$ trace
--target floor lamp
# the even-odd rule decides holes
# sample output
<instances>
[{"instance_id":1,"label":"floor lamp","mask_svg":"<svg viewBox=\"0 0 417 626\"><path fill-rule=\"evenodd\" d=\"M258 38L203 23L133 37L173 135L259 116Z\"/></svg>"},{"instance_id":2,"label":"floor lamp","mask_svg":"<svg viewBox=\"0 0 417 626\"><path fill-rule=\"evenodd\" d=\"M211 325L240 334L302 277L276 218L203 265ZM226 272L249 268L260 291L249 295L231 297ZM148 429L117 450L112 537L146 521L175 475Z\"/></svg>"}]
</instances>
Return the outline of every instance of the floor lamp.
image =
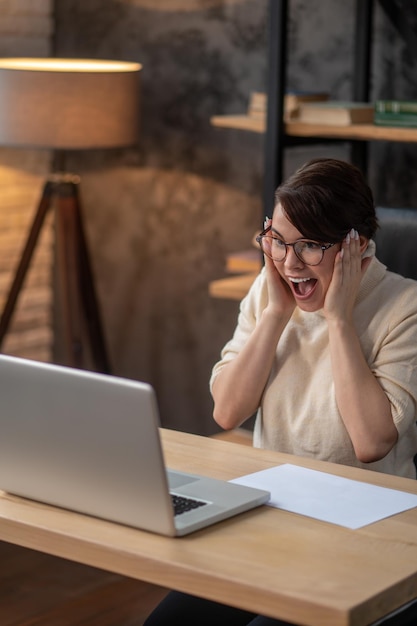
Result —
<instances>
[{"instance_id":1,"label":"floor lamp","mask_svg":"<svg viewBox=\"0 0 417 626\"><path fill-rule=\"evenodd\" d=\"M55 152L55 161L59 163L67 151L121 147L133 145L138 139L140 64L127 62L61 59L6 58L0 60L0 146L50 149ZM53 208L55 212L55 282L59 296L61 342L64 347L66 365L85 368L87 348L96 370L109 374L110 368L95 289L92 270L83 226L79 189L79 177L58 169L47 180L0 319L0 349L7 331L47 213Z\"/></svg>"}]
</instances>

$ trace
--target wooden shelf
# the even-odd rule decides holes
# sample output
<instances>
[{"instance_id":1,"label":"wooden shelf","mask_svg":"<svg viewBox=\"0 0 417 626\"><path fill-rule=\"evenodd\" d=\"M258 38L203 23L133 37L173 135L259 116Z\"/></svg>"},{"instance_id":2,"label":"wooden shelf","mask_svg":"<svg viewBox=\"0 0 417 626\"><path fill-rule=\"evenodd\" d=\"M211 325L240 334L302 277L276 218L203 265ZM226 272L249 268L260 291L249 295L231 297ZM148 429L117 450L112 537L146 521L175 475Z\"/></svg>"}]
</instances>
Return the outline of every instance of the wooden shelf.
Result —
<instances>
[{"instance_id":1,"label":"wooden shelf","mask_svg":"<svg viewBox=\"0 0 417 626\"><path fill-rule=\"evenodd\" d=\"M227 115L225 116L215 116L210 119L211 124L216 127L237 129L260 133L264 133L266 130L266 122L264 118L249 117L248 115Z\"/></svg>"},{"instance_id":2,"label":"wooden shelf","mask_svg":"<svg viewBox=\"0 0 417 626\"><path fill-rule=\"evenodd\" d=\"M259 272L262 266L262 255L260 249L252 248L228 254L226 258L226 272L233 274L237 274Z\"/></svg>"},{"instance_id":3,"label":"wooden shelf","mask_svg":"<svg viewBox=\"0 0 417 626\"><path fill-rule=\"evenodd\" d=\"M253 281L258 274L262 267L262 259L259 249L252 248L247 250L235 252L228 255L226 261L226 271L232 275L232 276L212 281L209 286L209 293L212 297L225 299L240 300L246 295Z\"/></svg>"},{"instance_id":4,"label":"wooden shelf","mask_svg":"<svg viewBox=\"0 0 417 626\"><path fill-rule=\"evenodd\" d=\"M350 140L355 139L359 140L380 141L403 142L417 142L417 128L384 126L372 124L355 124L348 126L339 126L302 124L298 122L292 122L285 125L285 131L288 136L301 137L325 137Z\"/></svg>"},{"instance_id":5,"label":"wooden shelf","mask_svg":"<svg viewBox=\"0 0 417 626\"><path fill-rule=\"evenodd\" d=\"M216 298L237 300L240 301L247 293L253 282L258 274L258 271L216 280L211 282L209 286L209 295Z\"/></svg>"},{"instance_id":6,"label":"wooden shelf","mask_svg":"<svg viewBox=\"0 0 417 626\"><path fill-rule=\"evenodd\" d=\"M401 142L417 142L417 128L385 126L370 124L356 124L348 126L338 126L310 124L305 124L297 122L292 122L285 124L285 134L294 137L307 137L344 139L349 140L355 139L360 140ZM231 115L229 116L215 116L211 118L212 125L217 127L237 129L260 133L266 132L266 120L263 118L250 117L246 115Z\"/></svg>"}]
</instances>

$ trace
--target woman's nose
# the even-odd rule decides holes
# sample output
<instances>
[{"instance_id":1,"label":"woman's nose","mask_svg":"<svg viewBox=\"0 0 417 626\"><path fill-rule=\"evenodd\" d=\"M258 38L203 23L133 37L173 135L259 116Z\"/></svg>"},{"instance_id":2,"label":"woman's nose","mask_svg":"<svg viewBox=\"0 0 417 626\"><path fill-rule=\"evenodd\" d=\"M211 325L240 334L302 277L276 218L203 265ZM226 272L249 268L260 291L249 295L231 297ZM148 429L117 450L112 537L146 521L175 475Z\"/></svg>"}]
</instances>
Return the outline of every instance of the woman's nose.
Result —
<instances>
[{"instance_id":1,"label":"woman's nose","mask_svg":"<svg viewBox=\"0 0 417 626\"><path fill-rule=\"evenodd\" d=\"M287 252L286 257L284 263L287 268L299 268L304 266L304 264L297 256L294 251L294 247L292 246L288 246L287 248Z\"/></svg>"}]
</instances>

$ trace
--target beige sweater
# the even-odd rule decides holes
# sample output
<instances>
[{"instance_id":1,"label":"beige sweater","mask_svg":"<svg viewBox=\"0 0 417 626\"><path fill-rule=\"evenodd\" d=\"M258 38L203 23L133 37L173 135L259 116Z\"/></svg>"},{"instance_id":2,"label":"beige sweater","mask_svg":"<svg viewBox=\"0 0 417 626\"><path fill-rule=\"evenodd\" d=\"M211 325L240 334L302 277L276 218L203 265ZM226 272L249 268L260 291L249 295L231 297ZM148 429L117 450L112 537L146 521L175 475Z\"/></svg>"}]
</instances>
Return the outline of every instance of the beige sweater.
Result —
<instances>
[{"instance_id":1,"label":"beige sweater","mask_svg":"<svg viewBox=\"0 0 417 626\"><path fill-rule=\"evenodd\" d=\"M417 473L412 459L417 452L417 282L390 272L374 257L362 279L354 313L354 321L365 357L372 371L385 391L391 403L393 418L399 434L398 442L385 458L377 462L365 464L358 461L336 404L329 350L327 323L322 311L308 313L296 308L277 345L276 358L257 415L254 434L254 446L365 468L415 479ZM221 359L213 368L211 383L225 364L236 356L253 330L267 302L266 272L262 270L241 305L238 324L233 337L222 350ZM363 398L363 409L366 416L366 398Z\"/></svg>"}]
</instances>

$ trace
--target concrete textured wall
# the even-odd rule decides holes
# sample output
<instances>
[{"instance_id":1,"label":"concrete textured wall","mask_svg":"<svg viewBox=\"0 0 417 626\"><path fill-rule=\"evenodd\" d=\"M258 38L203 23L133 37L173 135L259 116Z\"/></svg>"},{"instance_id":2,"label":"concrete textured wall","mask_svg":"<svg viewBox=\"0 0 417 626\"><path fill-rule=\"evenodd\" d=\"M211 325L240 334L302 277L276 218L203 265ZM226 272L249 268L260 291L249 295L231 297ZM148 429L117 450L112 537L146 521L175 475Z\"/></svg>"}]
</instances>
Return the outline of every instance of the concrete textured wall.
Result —
<instances>
[{"instance_id":1,"label":"concrete textured wall","mask_svg":"<svg viewBox=\"0 0 417 626\"><path fill-rule=\"evenodd\" d=\"M261 224L262 206L263 136L255 134L211 127L210 115L245 112L250 91L265 90L267 62L267 0L59 0L55 0L55 52L57 56L121 59L142 62L142 132L139 146L135 149L70 154L67 165L82 176L82 195L85 219L114 374L152 382L158 391L163 425L207 434L214 431L207 378L222 346L233 331L238 309L237 303L209 298L208 282L224 275L226 253L245 248ZM290 1L288 87L298 89L322 89L339 99L351 98L355 0L294 0ZM378 7L374 29L372 98L415 98L414 63L399 35ZM417 157L415 146L380 144L371 146L370 180L379 204L417 206L414 170ZM348 144L318 145L288 149L285 165L286 174L310 157L327 154L349 159ZM410 0L401 3L411 24L416 22L417 12Z\"/></svg>"}]
</instances>

